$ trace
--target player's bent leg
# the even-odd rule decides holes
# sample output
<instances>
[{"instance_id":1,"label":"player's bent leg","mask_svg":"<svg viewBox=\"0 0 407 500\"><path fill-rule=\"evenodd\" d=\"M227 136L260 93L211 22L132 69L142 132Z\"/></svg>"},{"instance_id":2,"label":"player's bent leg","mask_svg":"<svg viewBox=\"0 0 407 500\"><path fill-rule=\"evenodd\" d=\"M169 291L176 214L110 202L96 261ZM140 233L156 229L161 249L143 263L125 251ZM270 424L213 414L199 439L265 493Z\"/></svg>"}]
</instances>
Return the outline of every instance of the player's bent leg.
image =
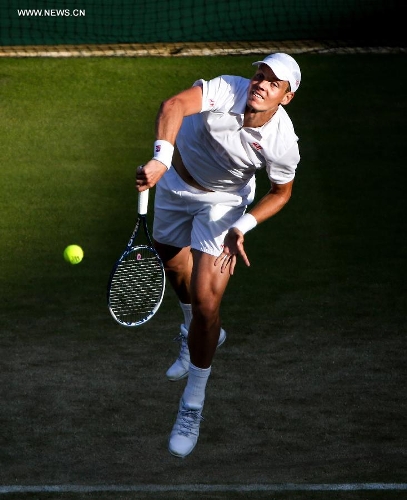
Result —
<instances>
[{"instance_id":1,"label":"player's bent leg","mask_svg":"<svg viewBox=\"0 0 407 500\"><path fill-rule=\"evenodd\" d=\"M185 324L181 324L180 331L179 335L173 339L179 343L179 354L176 360L170 367L167 371L166 374L167 379L171 381L176 381L184 379L188 374L189 367L190 361L190 357L188 345L188 331ZM217 347L220 347L225 341L227 336L225 330L221 327Z\"/></svg>"},{"instance_id":2,"label":"player's bent leg","mask_svg":"<svg viewBox=\"0 0 407 500\"><path fill-rule=\"evenodd\" d=\"M190 285L193 261L190 247L180 248L160 243L155 241L154 245L161 258L163 261L167 277L172 287L176 293L182 305L191 303L190 292ZM187 376L190 359L188 344L188 325L182 324L180 334L174 339L180 343L179 355L176 360L167 371L166 375L169 380L174 381L181 380ZM226 332L222 329L219 330L217 347L223 344L226 338ZM192 251L199 255L194 259L200 261L201 252ZM213 260L213 257L208 255L209 260ZM210 264L211 269L213 264Z\"/></svg>"},{"instance_id":3,"label":"player's bent leg","mask_svg":"<svg viewBox=\"0 0 407 500\"><path fill-rule=\"evenodd\" d=\"M190 283L192 271L192 256L190 247L186 247L180 248L154 241L154 246L158 253L164 265L166 276L181 303L187 304L191 304L190 293Z\"/></svg>"},{"instance_id":4,"label":"player's bent leg","mask_svg":"<svg viewBox=\"0 0 407 500\"><path fill-rule=\"evenodd\" d=\"M215 257L193 250L194 264L191 282L191 294L193 315L189 332L189 338L188 342L191 355L191 361L189 366L188 381L182 396L176 420L169 439L169 451L175 456L184 457L191 453L196 446L199 435L199 430L205 398L206 388L210 373L212 360L220 335L220 322L219 311L222 298L229 279L229 273L220 273L219 269L214 266Z\"/></svg>"},{"instance_id":5,"label":"player's bent leg","mask_svg":"<svg viewBox=\"0 0 407 500\"><path fill-rule=\"evenodd\" d=\"M220 339L221 326L220 315L220 309L221 301L230 277L229 273L221 273L219 267L214 265L216 257L196 250L192 250L194 262L193 270L191 280L191 300L193 315L189 331L188 340L188 344L191 362L196 366L203 368L207 368L211 366L212 360Z\"/></svg>"}]
</instances>

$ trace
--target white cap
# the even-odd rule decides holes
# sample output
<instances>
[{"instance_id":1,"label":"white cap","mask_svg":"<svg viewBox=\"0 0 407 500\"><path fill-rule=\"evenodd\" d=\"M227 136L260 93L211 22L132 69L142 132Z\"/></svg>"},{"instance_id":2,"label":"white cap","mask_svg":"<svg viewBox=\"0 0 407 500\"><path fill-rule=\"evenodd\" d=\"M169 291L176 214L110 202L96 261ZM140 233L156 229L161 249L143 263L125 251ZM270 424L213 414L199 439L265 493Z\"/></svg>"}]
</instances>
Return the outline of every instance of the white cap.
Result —
<instances>
[{"instance_id":1,"label":"white cap","mask_svg":"<svg viewBox=\"0 0 407 500\"><path fill-rule=\"evenodd\" d=\"M266 57L264 60L253 63L255 65L265 64L270 67L278 79L281 80L287 81L290 83L291 91L294 92L298 89L301 79L301 72L299 66L293 57L287 54L283 53L275 53Z\"/></svg>"}]
</instances>

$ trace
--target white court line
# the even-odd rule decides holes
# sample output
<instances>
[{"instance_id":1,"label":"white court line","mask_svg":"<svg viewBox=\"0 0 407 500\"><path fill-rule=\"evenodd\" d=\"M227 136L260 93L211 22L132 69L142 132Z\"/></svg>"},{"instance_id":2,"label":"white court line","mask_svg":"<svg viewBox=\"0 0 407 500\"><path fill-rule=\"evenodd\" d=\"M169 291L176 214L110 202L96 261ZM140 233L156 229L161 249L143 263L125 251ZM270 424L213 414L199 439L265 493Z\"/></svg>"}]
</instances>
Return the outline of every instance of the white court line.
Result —
<instances>
[{"instance_id":1,"label":"white court line","mask_svg":"<svg viewBox=\"0 0 407 500\"><path fill-rule=\"evenodd\" d=\"M123 485L118 484L114 485L68 485L8 485L0 486L0 495L20 493L83 493L124 492L152 493L167 492L224 492L228 493L233 492L281 492L296 491L300 492L315 491L335 492L340 491L402 491L407 490L407 483L362 483L326 484L307 484L285 483L283 484L220 484L216 485L200 484L159 485L155 484Z\"/></svg>"}]
</instances>

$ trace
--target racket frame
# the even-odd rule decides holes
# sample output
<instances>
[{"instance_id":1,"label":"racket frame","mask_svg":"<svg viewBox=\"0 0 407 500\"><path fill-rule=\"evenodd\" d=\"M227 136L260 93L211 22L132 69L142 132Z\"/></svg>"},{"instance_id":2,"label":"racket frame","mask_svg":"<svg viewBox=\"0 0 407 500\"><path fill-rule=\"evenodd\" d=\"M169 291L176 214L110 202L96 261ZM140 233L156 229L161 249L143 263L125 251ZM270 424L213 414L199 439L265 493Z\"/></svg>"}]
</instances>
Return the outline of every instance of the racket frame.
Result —
<instances>
[{"instance_id":1,"label":"racket frame","mask_svg":"<svg viewBox=\"0 0 407 500\"><path fill-rule=\"evenodd\" d=\"M111 272L107 289L107 296L108 308L113 319L122 326L131 327L139 326L145 323L155 315L161 305L164 295L166 282L164 266L160 257L155 249L148 229L147 218L149 190L139 192L138 201L138 216L136 224L132 234L124 251L120 257L116 262ZM127 322L120 320L111 307L110 294L111 287L114 276L117 269L124 259L132 252L137 252L138 248L140 250L147 249L153 253L157 258L158 263L160 264L163 280L163 285L159 300L149 314L138 321L134 322ZM133 246L140 229L140 225L142 227L148 244L144 244Z\"/></svg>"}]
</instances>

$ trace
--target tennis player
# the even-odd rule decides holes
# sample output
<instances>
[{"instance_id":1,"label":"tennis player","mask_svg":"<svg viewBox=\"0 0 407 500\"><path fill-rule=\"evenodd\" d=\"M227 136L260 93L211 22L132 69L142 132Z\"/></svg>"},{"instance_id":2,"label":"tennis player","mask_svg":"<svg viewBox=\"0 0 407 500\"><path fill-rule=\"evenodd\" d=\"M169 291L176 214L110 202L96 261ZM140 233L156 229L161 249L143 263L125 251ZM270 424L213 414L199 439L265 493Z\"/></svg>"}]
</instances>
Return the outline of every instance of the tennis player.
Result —
<instances>
[{"instance_id":1,"label":"tennis player","mask_svg":"<svg viewBox=\"0 0 407 500\"><path fill-rule=\"evenodd\" d=\"M189 376L180 402L175 424L170 435L169 450L174 456L185 457L194 449L198 439L207 383L216 347L225 340L226 334L221 327L220 306L229 278L233 275L238 257L249 267L250 263L244 247L245 234L281 210L291 196L296 168L300 160L297 137L290 119L284 108L294 97L300 83L301 75L299 66L291 56L283 53L274 53L252 64L258 68L250 80L242 77L223 75L208 81L199 80L191 87L163 102L157 116L153 159L137 171L136 187L140 191L156 186L153 234L156 248L164 263L167 277L178 297L184 318L181 328L181 344L179 357L166 373L169 380L177 380ZM272 186L249 212L245 211L254 198L256 173L265 167Z\"/></svg>"}]
</instances>

